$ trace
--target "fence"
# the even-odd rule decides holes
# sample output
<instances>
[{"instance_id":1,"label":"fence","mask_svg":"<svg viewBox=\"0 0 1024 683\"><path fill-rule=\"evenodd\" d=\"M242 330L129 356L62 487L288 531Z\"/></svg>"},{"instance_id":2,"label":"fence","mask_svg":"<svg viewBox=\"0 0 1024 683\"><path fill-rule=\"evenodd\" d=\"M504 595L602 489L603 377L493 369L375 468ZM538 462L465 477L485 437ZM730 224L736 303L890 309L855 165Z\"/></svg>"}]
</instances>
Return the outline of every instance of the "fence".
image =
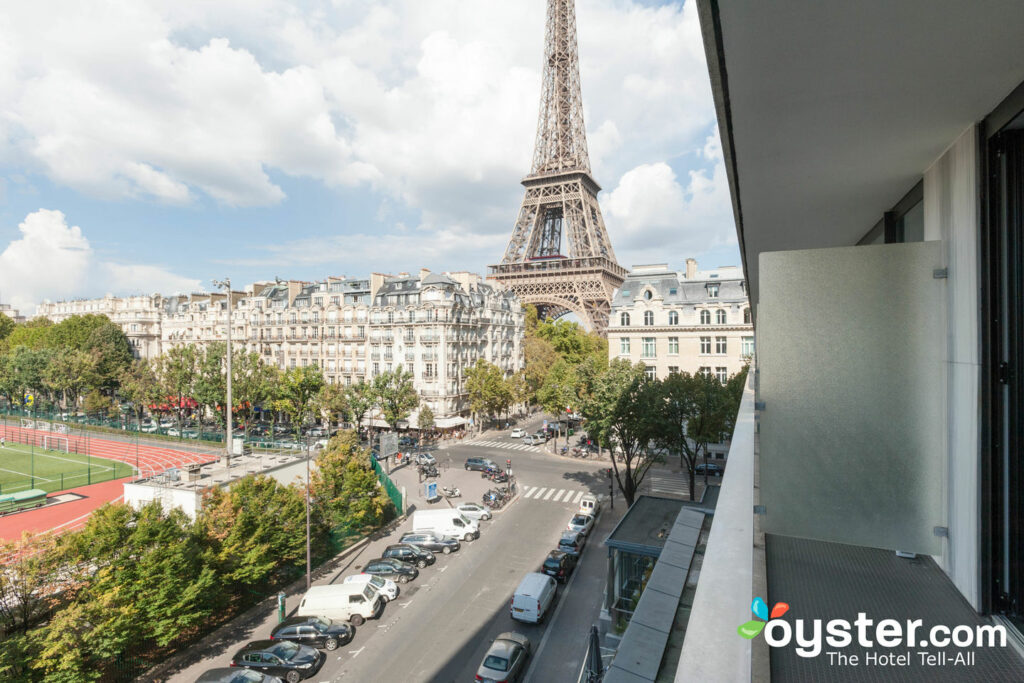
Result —
<instances>
[{"instance_id":1,"label":"fence","mask_svg":"<svg viewBox=\"0 0 1024 683\"><path fill-rule=\"evenodd\" d=\"M84 427L90 427L120 432L136 433L148 437L181 440L198 440L222 443L225 437L223 428L212 429L207 424L199 428L179 427L175 418L158 421L140 422L137 417L129 413L123 413L115 417L106 417L98 415L87 415L66 411L61 411L52 407L36 409L26 409L15 406L3 405L3 415L10 419L21 418Z\"/></svg>"},{"instance_id":2,"label":"fence","mask_svg":"<svg viewBox=\"0 0 1024 683\"><path fill-rule=\"evenodd\" d=\"M404 514L403 498L400 490L383 470L379 462L371 456L369 459L378 479L395 506L398 515Z\"/></svg>"}]
</instances>

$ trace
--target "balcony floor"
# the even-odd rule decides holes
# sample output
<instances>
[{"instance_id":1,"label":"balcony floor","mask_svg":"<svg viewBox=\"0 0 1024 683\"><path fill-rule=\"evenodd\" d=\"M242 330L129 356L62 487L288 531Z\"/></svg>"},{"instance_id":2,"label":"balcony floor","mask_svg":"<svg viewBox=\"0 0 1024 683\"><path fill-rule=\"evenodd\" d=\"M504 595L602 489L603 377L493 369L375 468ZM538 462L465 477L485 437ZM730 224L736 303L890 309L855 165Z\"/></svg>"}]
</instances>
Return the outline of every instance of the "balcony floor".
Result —
<instances>
[{"instance_id":1,"label":"balcony floor","mask_svg":"<svg viewBox=\"0 0 1024 683\"><path fill-rule=\"evenodd\" d=\"M842 618L852 622L861 611L876 623L889 617L903 623L912 619L922 619L924 630L918 630L918 639L932 626L982 625L990 622L974 611L930 557L900 558L890 551L771 535L765 541L769 606L780 600L791 605L786 621ZM1024 663L1012 647L930 648L859 648L855 642L840 652L858 655L860 666L841 666L829 663L827 643L818 657L800 658L793 646L770 649L771 683L808 682L887 681L1024 681ZM910 666L866 666L865 653L905 653L910 652ZM922 666L917 652L926 649L933 652L947 652L949 661L945 666ZM974 666L952 666L951 661L958 651L976 652Z\"/></svg>"}]
</instances>

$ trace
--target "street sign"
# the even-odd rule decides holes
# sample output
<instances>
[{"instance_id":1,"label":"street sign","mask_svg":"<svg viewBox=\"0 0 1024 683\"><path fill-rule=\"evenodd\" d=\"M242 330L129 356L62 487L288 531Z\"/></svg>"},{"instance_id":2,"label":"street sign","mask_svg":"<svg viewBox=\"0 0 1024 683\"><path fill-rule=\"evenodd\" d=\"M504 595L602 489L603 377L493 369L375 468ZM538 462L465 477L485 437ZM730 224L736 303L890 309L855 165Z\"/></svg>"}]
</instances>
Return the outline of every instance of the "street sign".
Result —
<instances>
[{"instance_id":1,"label":"street sign","mask_svg":"<svg viewBox=\"0 0 1024 683\"><path fill-rule=\"evenodd\" d=\"M381 457L387 458L398 452L398 433L390 433L380 434L380 449Z\"/></svg>"},{"instance_id":2,"label":"street sign","mask_svg":"<svg viewBox=\"0 0 1024 683\"><path fill-rule=\"evenodd\" d=\"M439 497L437 490L438 487L437 482L427 482L424 487L425 493L425 497L428 501L433 500Z\"/></svg>"},{"instance_id":3,"label":"street sign","mask_svg":"<svg viewBox=\"0 0 1024 683\"><path fill-rule=\"evenodd\" d=\"M545 419L543 422L543 426L546 428L548 425L548 421Z\"/></svg>"}]
</instances>

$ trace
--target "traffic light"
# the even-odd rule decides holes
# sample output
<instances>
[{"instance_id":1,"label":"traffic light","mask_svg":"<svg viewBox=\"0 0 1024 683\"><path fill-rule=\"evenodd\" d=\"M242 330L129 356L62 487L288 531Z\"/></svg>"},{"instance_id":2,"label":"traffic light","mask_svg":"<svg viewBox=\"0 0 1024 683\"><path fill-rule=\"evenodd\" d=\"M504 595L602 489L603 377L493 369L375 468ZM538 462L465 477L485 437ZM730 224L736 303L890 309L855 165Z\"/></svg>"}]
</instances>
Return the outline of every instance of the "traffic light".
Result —
<instances>
[{"instance_id":1,"label":"traffic light","mask_svg":"<svg viewBox=\"0 0 1024 683\"><path fill-rule=\"evenodd\" d=\"M609 478L612 478L613 474L613 472L612 468L606 468L606 473Z\"/></svg>"}]
</instances>

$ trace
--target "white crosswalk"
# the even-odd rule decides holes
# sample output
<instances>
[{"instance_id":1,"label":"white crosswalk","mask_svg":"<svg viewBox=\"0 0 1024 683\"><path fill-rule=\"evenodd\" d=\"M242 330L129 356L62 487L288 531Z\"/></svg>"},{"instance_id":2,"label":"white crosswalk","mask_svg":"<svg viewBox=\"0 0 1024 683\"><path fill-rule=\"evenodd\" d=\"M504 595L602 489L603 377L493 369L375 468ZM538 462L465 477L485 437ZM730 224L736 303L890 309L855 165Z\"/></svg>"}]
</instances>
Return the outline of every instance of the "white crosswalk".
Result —
<instances>
[{"instance_id":1,"label":"white crosswalk","mask_svg":"<svg viewBox=\"0 0 1024 683\"><path fill-rule=\"evenodd\" d=\"M527 500L542 501L547 501L555 503L572 504L578 504L585 492L584 490L564 489L554 487L524 486L523 491L522 498Z\"/></svg>"},{"instance_id":2,"label":"white crosswalk","mask_svg":"<svg viewBox=\"0 0 1024 683\"><path fill-rule=\"evenodd\" d=\"M513 441L496 441L482 440L480 441L473 441L465 442L466 445L470 445L513 450L536 452L539 450L537 447Z\"/></svg>"},{"instance_id":3,"label":"white crosswalk","mask_svg":"<svg viewBox=\"0 0 1024 683\"><path fill-rule=\"evenodd\" d=\"M684 497L689 497L689 483L687 473L657 472L652 472L648 476L646 481L651 495L667 494Z\"/></svg>"}]
</instances>

